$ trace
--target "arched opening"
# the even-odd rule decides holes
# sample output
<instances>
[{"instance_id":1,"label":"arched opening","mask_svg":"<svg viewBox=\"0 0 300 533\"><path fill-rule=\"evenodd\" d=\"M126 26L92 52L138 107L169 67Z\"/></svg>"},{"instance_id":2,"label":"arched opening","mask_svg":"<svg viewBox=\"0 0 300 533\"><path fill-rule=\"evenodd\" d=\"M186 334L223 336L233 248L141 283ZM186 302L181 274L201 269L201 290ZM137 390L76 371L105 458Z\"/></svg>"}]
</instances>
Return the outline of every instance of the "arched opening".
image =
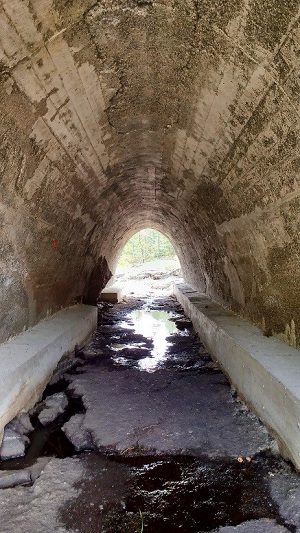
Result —
<instances>
[{"instance_id":1,"label":"arched opening","mask_svg":"<svg viewBox=\"0 0 300 533\"><path fill-rule=\"evenodd\" d=\"M114 281L117 285L121 287L124 295L129 294L137 296L167 294L171 294L173 283L182 281L182 275L180 261L172 244L168 237L158 230L151 228L144 228L131 236L117 257Z\"/></svg>"}]
</instances>

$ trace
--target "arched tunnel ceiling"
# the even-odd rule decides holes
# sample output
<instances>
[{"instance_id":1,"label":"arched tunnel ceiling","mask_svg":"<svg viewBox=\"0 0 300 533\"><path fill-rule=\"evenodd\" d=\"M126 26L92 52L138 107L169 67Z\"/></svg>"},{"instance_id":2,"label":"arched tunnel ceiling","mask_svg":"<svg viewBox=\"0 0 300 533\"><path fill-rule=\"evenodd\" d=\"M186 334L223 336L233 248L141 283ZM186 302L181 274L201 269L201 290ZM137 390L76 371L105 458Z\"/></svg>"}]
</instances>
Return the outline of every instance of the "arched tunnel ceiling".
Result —
<instances>
[{"instance_id":1,"label":"arched tunnel ceiling","mask_svg":"<svg viewBox=\"0 0 300 533\"><path fill-rule=\"evenodd\" d=\"M151 225L171 238L181 259L187 280L214 298L295 345L299 321L299 168L299 61L300 53L299 2L292 0L187 0L155 2L148 0L97 1L93 0L0 0L0 158L1 288L0 303L3 319L0 325L0 341L61 307L88 297L90 284L105 283L112 260L132 231Z\"/></svg>"}]
</instances>

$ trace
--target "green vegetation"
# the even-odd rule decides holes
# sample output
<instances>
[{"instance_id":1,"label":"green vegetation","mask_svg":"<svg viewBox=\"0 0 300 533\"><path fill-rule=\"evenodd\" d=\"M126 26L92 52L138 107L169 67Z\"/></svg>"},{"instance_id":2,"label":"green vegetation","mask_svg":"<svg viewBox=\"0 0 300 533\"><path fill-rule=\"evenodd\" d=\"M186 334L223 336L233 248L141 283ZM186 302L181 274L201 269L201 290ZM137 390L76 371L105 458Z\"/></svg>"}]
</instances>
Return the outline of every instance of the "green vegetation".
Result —
<instances>
[{"instance_id":1,"label":"green vegetation","mask_svg":"<svg viewBox=\"0 0 300 533\"><path fill-rule=\"evenodd\" d=\"M144 524L143 515L141 510L139 510L140 515L141 519L141 528L140 533L143 533L144 531Z\"/></svg>"},{"instance_id":2,"label":"green vegetation","mask_svg":"<svg viewBox=\"0 0 300 533\"><path fill-rule=\"evenodd\" d=\"M132 236L125 246L119 258L118 265L122 266L131 265L136 265L157 259L174 258L176 255L172 245L166 236L155 230L151 229L144 229Z\"/></svg>"}]
</instances>

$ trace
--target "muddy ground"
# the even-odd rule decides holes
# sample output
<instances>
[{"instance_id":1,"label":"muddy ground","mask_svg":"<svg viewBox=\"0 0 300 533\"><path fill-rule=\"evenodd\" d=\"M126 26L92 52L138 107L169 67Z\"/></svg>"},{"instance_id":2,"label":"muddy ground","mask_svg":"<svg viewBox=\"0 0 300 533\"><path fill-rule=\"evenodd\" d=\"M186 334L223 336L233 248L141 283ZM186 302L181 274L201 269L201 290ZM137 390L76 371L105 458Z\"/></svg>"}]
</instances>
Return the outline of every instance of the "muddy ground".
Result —
<instances>
[{"instance_id":1,"label":"muddy ground","mask_svg":"<svg viewBox=\"0 0 300 533\"><path fill-rule=\"evenodd\" d=\"M68 407L50 425L42 426L38 420L41 404L30 413L34 428L25 457L1 462L2 472L29 469L42 457L46 458L40 476L26 485L0 490L0 533L102 532L113 533L159 533L196 532L279 533L300 531L300 479L291 466L278 456L275 441L233 390L196 335L177 302L171 297L151 299L133 298L116 305L100 304L99 309L99 327L92 340L77 353L72 367L46 388L44 398L64 390L69 400Z\"/></svg>"}]
</instances>

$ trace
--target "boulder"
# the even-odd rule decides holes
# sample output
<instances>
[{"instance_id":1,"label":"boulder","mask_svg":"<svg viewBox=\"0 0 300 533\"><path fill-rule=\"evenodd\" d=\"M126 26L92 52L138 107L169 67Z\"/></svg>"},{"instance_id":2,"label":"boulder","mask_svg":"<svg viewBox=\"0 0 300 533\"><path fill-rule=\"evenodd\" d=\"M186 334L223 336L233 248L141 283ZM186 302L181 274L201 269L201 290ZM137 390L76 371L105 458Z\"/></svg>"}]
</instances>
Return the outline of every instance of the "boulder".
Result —
<instances>
[{"instance_id":1,"label":"boulder","mask_svg":"<svg viewBox=\"0 0 300 533\"><path fill-rule=\"evenodd\" d=\"M30 471L26 469L22 469L24 470L1 471L0 472L0 489L4 489L14 487L20 485L25 485L31 483L31 478Z\"/></svg>"},{"instance_id":2,"label":"boulder","mask_svg":"<svg viewBox=\"0 0 300 533\"><path fill-rule=\"evenodd\" d=\"M3 441L0 450L0 456L2 460L5 460L23 456L25 453L25 446L29 443L29 439L25 435L21 435L12 429L7 426L4 431Z\"/></svg>"},{"instance_id":3,"label":"boulder","mask_svg":"<svg viewBox=\"0 0 300 533\"><path fill-rule=\"evenodd\" d=\"M45 426L49 424L55 420L59 415L63 413L68 404L68 399L65 393L61 392L52 395L46 398L43 403L43 409L39 412L38 418L41 424Z\"/></svg>"},{"instance_id":4,"label":"boulder","mask_svg":"<svg viewBox=\"0 0 300 533\"><path fill-rule=\"evenodd\" d=\"M92 439L91 434L88 430L84 425L85 416L84 412L71 417L69 421L65 423L62 429L77 451L88 450L94 449L95 447Z\"/></svg>"}]
</instances>

